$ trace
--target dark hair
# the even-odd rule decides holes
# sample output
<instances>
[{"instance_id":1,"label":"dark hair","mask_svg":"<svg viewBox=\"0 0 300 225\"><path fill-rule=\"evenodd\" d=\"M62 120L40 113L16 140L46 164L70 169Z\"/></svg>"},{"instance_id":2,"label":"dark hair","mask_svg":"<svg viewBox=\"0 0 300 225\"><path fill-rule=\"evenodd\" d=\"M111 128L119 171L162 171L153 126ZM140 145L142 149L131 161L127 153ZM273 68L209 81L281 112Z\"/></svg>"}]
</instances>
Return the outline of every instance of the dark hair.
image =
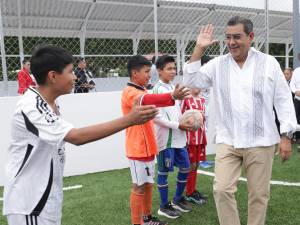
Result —
<instances>
[{"instance_id":1,"label":"dark hair","mask_svg":"<svg viewBox=\"0 0 300 225\"><path fill-rule=\"evenodd\" d=\"M83 57L81 57L77 59L76 62L78 64L86 59Z\"/></svg>"},{"instance_id":2,"label":"dark hair","mask_svg":"<svg viewBox=\"0 0 300 225\"><path fill-rule=\"evenodd\" d=\"M30 62L30 59L26 58L25 57L22 61L23 66L24 65L28 62Z\"/></svg>"},{"instance_id":3,"label":"dark hair","mask_svg":"<svg viewBox=\"0 0 300 225\"><path fill-rule=\"evenodd\" d=\"M287 67L283 69L283 73L286 69L287 70L291 72L293 72L293 69L289 67Z\"/></svg>"},{"instance_id":4,"label":"dark hair","mask_svg":"<svg viewBox=\"0 0 300 225\"><path fill-rule=\"evenodd\" d=\"M164 56L159 56L157 59L156 64L156 68L158 69L162 69L160 70L164 69L165 65L166 67L166 64L175 62L175 61L174 57L167 55L162 55Z\"/></svg>"},{"instance_id":5,"label":"dark hair","mask_svg":"<svg viewBox=\"0 0 300 225\"><path fill-rule=\"evenodd\" d=\"M201 65L203 65L209 62L212 58L210 56L204 55L201 57Z\"/></svg>"},{"instance_id":6,"label":"dark hair","mask_svg":"<svg viewBox=\"0 0 300 225\"><path fill-rule=\"evenodd\" d=\"M235 17L230 18L228 22L227 21L227 26L233 26L238 24L242 24L244 28L244 32L248 35L251 33L249 32L253 32L253 24L251 20L243 17L237 16L233 16Z\"/></svg>"},{"instance_id":7,"label":"dark hair","mask_svg":"<svg viewBox=\"0 0 300 225\"><path fill-rule=\"evenodd\" d=\"M152 64L155 64L156 58L156 56L154 55L151 60Z\"/></svg>"},{"instance_id":8,"label":"dark hair","mask_svg":"<svg viewBox=\"0 0 300 225\"><path fill-rule=\"evenodd\" d=\"M142 67L147 66L151 67L151 65L152 65L150 61L145 58L144 56L139 55L135 55L131 57L130 57L127 64L127 68L129 76L131 77L131 74L132 70L140 70Z\"/></svg>"},{"instance_id":9,"label":"dark hair","mask_svg":"<svg viewBox=\"0 0 300 225\"><path fill-rule=\"evenodd\" d=\"M30 61L31 65L31 73L32 71L34 77L38 84L42 85L45 84L49 71L54 71L58 73L62 73L63 69L69 64L73 63L73 58L71 54L66 50L60 47L52 45L40 45L35 49L33 53Z\"/></svg>"}]
</instances>

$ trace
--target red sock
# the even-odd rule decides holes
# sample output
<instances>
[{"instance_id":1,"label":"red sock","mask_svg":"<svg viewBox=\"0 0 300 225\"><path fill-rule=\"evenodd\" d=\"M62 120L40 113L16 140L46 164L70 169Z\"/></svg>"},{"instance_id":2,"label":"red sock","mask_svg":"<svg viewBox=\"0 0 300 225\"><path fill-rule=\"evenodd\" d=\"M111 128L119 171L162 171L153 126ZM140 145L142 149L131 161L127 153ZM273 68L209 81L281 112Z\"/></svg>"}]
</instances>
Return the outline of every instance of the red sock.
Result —
<instances>
[{"instance_id":1,"label":"red sock","mask_svg":"<svg viewBox=\"0 0 300 225\"><path fill-rule=\"evenodd\" d=\"M133 191L131 191L130 201L131 215L132 224L139 224L141 223L143 207L143 202L144 194L137 193Z\"/></svg>"},{"instance_id":2,"label":"red sock","mask_svg":"<svg viewBox=\"0 0 300 225\"><path fill-rule=\"evenodd\" d=\"M192 194L196 189L196 183L197 175L197 171L195 170L193 170L189 173L186 186L186 195L188 195L188 196Z\"/></svg>"}]
</instances>

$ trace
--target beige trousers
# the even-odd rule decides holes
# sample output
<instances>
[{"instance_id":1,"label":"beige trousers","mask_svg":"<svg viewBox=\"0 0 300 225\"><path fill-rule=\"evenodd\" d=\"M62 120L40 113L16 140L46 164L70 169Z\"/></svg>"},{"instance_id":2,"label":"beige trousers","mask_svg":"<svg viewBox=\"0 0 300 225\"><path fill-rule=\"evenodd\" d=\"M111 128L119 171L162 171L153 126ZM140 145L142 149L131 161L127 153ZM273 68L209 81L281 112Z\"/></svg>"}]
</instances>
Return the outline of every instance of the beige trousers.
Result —
<instances>
[{"instance_id":1,"label":"beige trousers","mask_svg":"<svg viewBox=\"0 0 300 225\"><path fill-rule=\"evenodd\" d=\"M248 225L264 225L267 208L270 192L270 183L275 146L250 148L244 149L236 149L231 146L223 144L218 144L217 147L215 163L215 176L213 188L215 201L220 225L240 225L240 221L236 202L234 193L237 191L237 183L241 173L242 168L245 170L247 179L248 195Z\"/></svg>"}]
</instances>

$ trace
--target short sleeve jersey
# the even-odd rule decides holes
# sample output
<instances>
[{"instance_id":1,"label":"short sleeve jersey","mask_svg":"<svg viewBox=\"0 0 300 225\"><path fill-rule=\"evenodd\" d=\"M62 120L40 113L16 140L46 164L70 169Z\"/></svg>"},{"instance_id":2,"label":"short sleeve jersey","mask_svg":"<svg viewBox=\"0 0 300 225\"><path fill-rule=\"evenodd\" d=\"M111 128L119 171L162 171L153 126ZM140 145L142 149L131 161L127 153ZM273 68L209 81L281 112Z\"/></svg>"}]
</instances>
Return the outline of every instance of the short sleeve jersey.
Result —
<instances>
[{"instance_id":1,"label":"short sleeve jersey","mask_svg":"<svg viewBox=\"0 0 300 225\"><path fill-rule=\"evenodd\" d=\"M153 125L153 121L151 120L143 124L133 126L126 128L126 156L130 158L146 158L150 157L151 158L156 155L158 151L155 136ZM123 90L122 94L121 105L124 116L125 115L129 114L133 107L136 99L145 94L146 94L146 90L142 87L138 85L132 83L128 83L127 87Z\"/></svg>"},{"instance_id":2,"label":"short sleeve jersey","mask_svg":"<svg viewBox=\"0 0 300 225\"><path fill-rule=\"evenodd\" d=\"M64 138L69 131L74 127L60 118L59 112L55 113L45 100L36 90L29 88L25 95L18 101L12 120L12 135L8 151L8 162L6 166L6 182L4 190L3 215L16 214L34 215L57 221L61 219L62 198L62 185L65 156Z\"/></svg>"},{"instance_id":3,"label":"short sleeve jersey","mask_svg":"<svg viewBox=\"0 0 300 225\"><path fill-rule=\"evenodd\" d=\"M190 109L195 109L200 111L204 113L202 114L205 114L205 99L202 97L187 97L189 98L185 98L182 102L182 106L181 107L182 113ZM186 132L187 138L187 144L190 145L201 145L199 144L205 145L207 144L206 135L205 126L202 127L195 131L188 131Z\"/></svg>"}]
</instances>

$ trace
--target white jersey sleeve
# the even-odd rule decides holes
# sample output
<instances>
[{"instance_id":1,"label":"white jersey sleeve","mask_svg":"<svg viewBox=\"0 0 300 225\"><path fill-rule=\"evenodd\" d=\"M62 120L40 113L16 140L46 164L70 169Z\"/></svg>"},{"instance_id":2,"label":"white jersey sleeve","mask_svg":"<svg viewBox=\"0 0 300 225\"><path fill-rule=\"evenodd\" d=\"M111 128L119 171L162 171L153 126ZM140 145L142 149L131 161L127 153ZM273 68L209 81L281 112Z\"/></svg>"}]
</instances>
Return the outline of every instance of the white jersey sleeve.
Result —
<instances>
[{"instance_id":1,"label":"white jersey sleeve","mask_svg":"<svg viewBox=\"0 0 300 225\"><path fill-rule=\"evenodd\" d=\"M38 137L40 140L52 145L56 146L61 144L63 140L66 135L73 127L73 126L65 121L56 114L53 111L47 103L39 96L36 97L36 106L32 108L32 104L23 105L19 112L21 113L21 116L15 116L16 122L16 126L24 127L25 122L25 128L34 135Z\"/></svg>"}]
</instances>

